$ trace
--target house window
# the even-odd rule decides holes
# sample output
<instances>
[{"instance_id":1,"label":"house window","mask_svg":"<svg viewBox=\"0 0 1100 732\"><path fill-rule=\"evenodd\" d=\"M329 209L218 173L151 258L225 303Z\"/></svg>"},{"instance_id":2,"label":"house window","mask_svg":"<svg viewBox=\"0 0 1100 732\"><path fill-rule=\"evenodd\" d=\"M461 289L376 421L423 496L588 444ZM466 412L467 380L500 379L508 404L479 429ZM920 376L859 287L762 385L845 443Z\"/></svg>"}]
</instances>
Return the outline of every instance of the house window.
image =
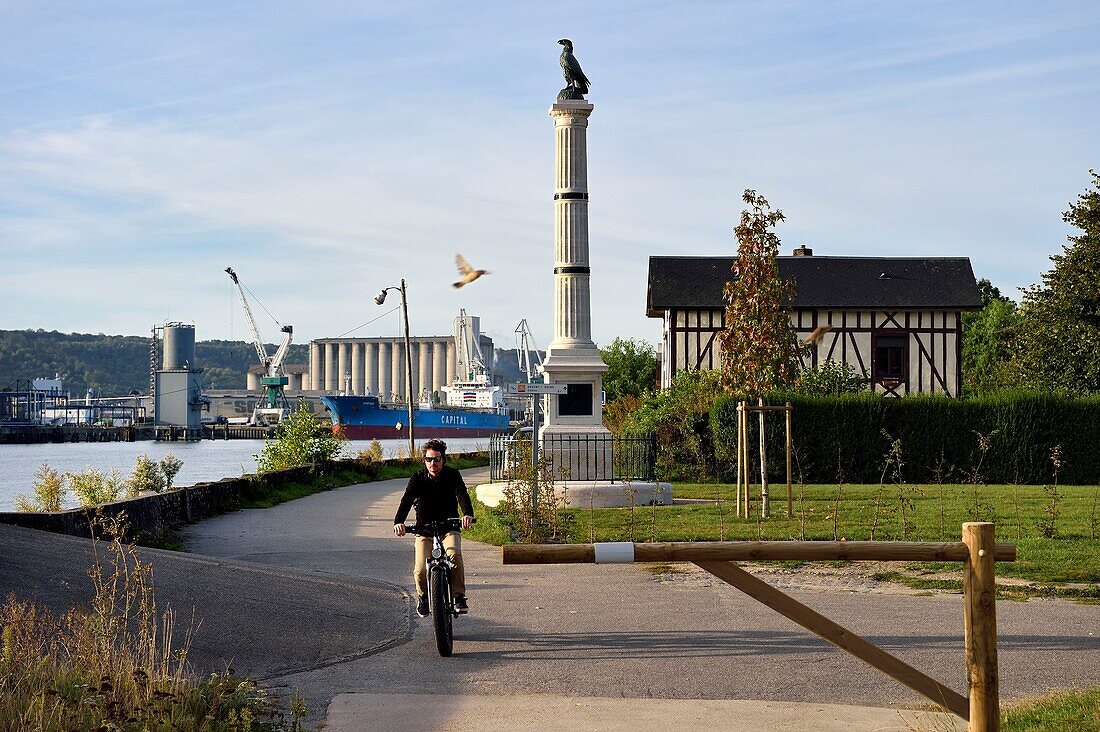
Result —
<instances>
[{"instance_id":1,"label":"house window","mask_svg":"<svg viewBox=\"0 0 1100 732\"><path fill-rule=\"evenodd\" d=\"M882 335L875 338L874 355L874 376L876 380L894 380L900 382L906 381L908 369L908 336Z\"/></svg>"}]
</instances>

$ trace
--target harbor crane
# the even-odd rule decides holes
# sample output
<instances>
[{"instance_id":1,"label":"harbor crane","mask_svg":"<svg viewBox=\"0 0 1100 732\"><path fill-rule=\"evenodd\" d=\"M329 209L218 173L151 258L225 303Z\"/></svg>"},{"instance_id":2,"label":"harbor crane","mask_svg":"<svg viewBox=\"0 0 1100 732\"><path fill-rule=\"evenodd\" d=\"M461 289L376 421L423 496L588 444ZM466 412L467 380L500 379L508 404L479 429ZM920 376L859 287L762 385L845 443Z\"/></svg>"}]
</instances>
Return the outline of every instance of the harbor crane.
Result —
<instances>
[{"instance_id":1,"label":"harbor crane","mask_svg":"<svg viewBox=\"0 0 1100 732\"><path fill-rule=\"evenodd\" d=\"M264 371L261 377L263 392L262 398L255 408L249 423L253 425L265 425L271 422L280 423L290 410L284 390L289 381L283 372L283 365L292 341L293 325L281 325L283 340L273 356L268 354L257 326L243 288L237 275L230 266L224 270L230 277L239 295L252 334L254 346Z\"/></svg>"},{"instance_id":2,"label":"harbor crane","mask_svg":"<svg viewBox=\"0 0 1100 732\"><path fill-rule=\"evenodd\" d=\"M517 351L518 365L521 371L526 375L528 383L535 383L542 380L542 358L526 320L522 319L515 330L517 337ZM532 354L534 354L535 363L532 363Z\"/></svg>"}]
</instances>

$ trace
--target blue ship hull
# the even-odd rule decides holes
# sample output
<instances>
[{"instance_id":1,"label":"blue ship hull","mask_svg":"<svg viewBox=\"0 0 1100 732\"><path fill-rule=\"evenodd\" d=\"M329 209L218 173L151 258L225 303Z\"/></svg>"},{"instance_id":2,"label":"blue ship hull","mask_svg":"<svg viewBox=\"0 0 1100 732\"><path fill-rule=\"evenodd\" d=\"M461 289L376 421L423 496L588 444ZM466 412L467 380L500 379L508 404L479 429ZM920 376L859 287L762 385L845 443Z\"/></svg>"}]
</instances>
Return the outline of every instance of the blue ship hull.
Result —
<instances>
[{"instance_id":1,"label":"blue ship hull","mask_svg":"<svg viewBox=\"0 0 1100 732\"><path fill-rule=\"evenodd\" d=\"M335 430L339 430L347 439L394 439L408 436L408 415L406 407L381 404L377 396L321 396L320 400L329 412ZM451 437L485 437L509 431L509 422L507 414L495 411L454 408L419 409L414 407L413 413L416 438Z\"/></svg>"}]
</instances>

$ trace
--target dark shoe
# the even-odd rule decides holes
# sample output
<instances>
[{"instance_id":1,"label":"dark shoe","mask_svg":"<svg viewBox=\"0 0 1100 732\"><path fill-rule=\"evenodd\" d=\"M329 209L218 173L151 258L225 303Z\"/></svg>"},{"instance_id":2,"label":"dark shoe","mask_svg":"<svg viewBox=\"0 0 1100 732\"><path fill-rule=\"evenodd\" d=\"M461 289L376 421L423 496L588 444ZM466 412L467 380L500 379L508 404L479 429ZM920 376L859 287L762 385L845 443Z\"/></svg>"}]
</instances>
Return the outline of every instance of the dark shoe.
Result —
<instances>
[{"instance_id":1,"label":"dark shoe","mask_svg":"<svg viewBox=\"0 0 1100 732\"><path fill-rule=\"evenodd\" d=\"M460 614L468 613L469 610L466 597L463 595L456 595L454 599L455 610Z\"/></svg>"},{"instance_id":2,"label":"dark shoe","mask_svg":"<svg viewBox=\"0 0 1100 732\"><path fill-rule=\"evenodd\" d=\"M427 617L430 613L428 596L419 596L418 599L416 611L419 617Z\"/></svg>"}]
</instances>

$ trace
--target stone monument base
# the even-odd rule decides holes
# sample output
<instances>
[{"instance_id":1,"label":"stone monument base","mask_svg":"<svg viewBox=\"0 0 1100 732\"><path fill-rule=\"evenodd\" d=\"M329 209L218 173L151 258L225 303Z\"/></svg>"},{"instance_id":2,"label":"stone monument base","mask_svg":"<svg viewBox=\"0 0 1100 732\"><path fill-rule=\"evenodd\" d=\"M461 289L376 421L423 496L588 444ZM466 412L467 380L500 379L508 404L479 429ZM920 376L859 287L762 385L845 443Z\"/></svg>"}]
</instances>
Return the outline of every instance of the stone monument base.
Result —
<instances>
[{"instance_id":1,"label":"stone monument base","mask_svg":"<svg viewBox=\"0 0 1100 732\"><path fill-rule=\"evenodd\" d=\"M630 506L633 501L634 506L657 505L671 505L673 500L671 483L638 481L613 482L605 481L558 481L553 485L559 499L564 497L566 506L576 508L609 508ZM496 507L504 502L504 492L509 484L505 482L479 484L476 488L477 498L489 507Z\"/></svg>"}]
</instances>

